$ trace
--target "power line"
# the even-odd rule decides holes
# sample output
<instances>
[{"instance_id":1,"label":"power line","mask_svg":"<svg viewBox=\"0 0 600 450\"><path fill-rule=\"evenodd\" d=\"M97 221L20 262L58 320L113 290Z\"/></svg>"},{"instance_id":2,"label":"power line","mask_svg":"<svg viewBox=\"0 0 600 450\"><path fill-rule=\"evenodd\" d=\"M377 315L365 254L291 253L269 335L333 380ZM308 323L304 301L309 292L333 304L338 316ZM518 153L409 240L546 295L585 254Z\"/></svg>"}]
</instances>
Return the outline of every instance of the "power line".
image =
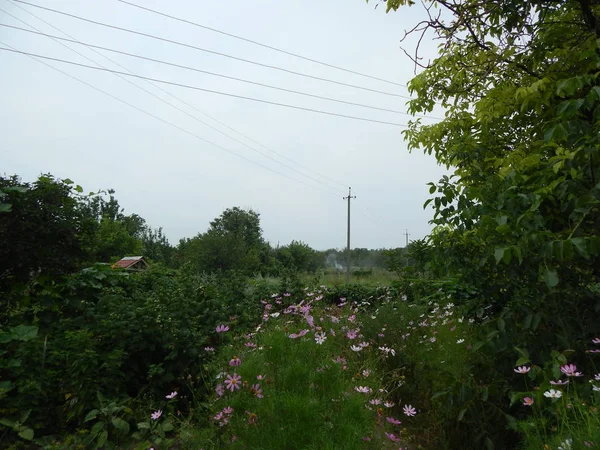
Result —
<instances>
[{"instance_id":1,"label":"power line","mask_svg":"<svg viewBox=\"0 0 600 450\"><path fill-rule=\"evenodd\" d=\"M314 189L318 189L332 195L337 195L316 186L312 185L291 177L285 174L275 170L243 156L233 151L219 145L181 127L158 116L117 97L78 78L66 72L40 60L34 55L19 51L2 41L0 43L8 48L0 47L0 49L11 51L27 55L38 62L65 75L70 78L79 82L111 98L151 117L174 128L224 151L279 175L310 187Z\"/></svg>"},{"instance_id":2,"label":"power line","mask_svg":"<svg viewBox=\"0 0 600 450\"><path fill-rule=\"evenodd\" d=\"M326 111L292 105L265 100L212 90L190 85L133 74L100 67L96 67L76 62L23 51L12 48L6 48L0 47L0 50L2 50L34 57L72 65L95 70L119 74L125 76L137 78L179 87L231 97L289 108L350 119L389 125L400 127L408 127L408 125L355 116L353 116Z\"/></svg>"},{"instance_id":3,"label":"power line","mask_svg":"<svg viewBox=\"0 0 600 450\"><path fill-rule=\"evenodd\" d=\"M265 149L266 150L304 169L310 173L314 173L322 178L340 186L346 185L317 172L279 153L252 139L244 134L222 122L159 86L149 81L145 80L150 85L199 113L218 123L228 129ZM185 114L208 127L258 153L304 176L306 176L329 188L338 189L323 182L286 165L253 148L244 142L237 139L223 132L217 128L201 120L195 116L169 102L122 76L115 74L118 77L150 95ZM9 0L17 7L28 14L70 38L76 39L72 36L19 5ZM132 73L128 68L124 66L94 49L89 49L107 60L129 72ZM59 44L92 62L102 67L102 65L73 49L62 42L56 41ZM15 16L0 8L5 13L22 23L40 32L40 30L27 23Z\"/></svg>"},{"instance_id":4,"label":"power line","mask_svg":"<svg viewBox=\"0 0 600 450\"><path fill-rule=\"evenodd\" d=\"M122 3L156 14L184 23L224 35L250 43L291 56L315 63L321 65L375 80L402 87L407 88L408 86L404 84L391 81L356 71L348 69L332 64L327 63L278 48L270 45L264 44L254 40L246 38L211 27L194 22L174 16L146 7L124 0L116 0Z\"/></svg>"},{"instance_id":5,"label":"power line","mask_svg":"<svg viewBox=\"0 0 600 450\"><path fill-rule=\"evenodd\" d=\"M140 59L183 69L219 77L259 86L277 90L324 100L360 107L392 113L441 120L440 118L416 114L411 114L407 112L368 105L327 97L295 90L280 87L253 81L204 70L193 67L170 62L110 48L87 43L80 41L52 35L38 31L34 31L11 25L0 23L0 26L14 29L25 32L43 36L76 44L83 45L88 47L107 51Z\"/></svg>"},{"instance_id":6,"label":"power line","mask_svg":"<svg viewBox=\"0 0 600 450\"><path fill-rule=\"evenodd\" d=\"M177 41L125 28L96 21L62 11L35 4L22 0L13 0L13 1L66 16L98 25L142 36L201 51L236 60L250 64L281 71L295 75L335 84L353 88L377 93L412 100L411 97L356 85L337 81L290 70L281 67L258 62L203 48Z\"/></svg>"},{"instance_id":7,"label":"power line","mask_svg":"<svg viewBox=\"0 0 600 450\"><path fill-rule=\"evenodd\" d=\"M303 176L311 179L329 188L329 186L318 179L301 172L290 166L269 156L262 152L253 148L245 143L233 137L213 126L201 120L175 105L167 101L129 80L118 74L115 75L157 99L178 110L208 127L233 140L243 145L253 151ZM57 41L61 45L99 66L104 67L97 62L77 51L67 46L61 42ZM1 11L26 25L36 29L33 26L4 10L5 9L0 8ZM327 191L335 195L338 195L332 191Z\"/></svg>"}]
</instances>

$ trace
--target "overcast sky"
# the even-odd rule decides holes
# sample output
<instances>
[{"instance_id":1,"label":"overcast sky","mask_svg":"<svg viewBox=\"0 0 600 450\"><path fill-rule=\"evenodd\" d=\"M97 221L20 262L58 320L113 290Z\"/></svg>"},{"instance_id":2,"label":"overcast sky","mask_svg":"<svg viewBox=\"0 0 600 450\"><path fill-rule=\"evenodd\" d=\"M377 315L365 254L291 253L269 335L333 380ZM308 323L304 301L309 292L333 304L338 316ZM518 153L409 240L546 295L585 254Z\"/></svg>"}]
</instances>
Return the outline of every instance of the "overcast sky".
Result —
<instances>
[{"instance_id":1,"label":"overcast sky","mask_svg":"<svg viewBox=\"0 0 600 450\"><path fill-rule=\"evenodd\" d=\"M437 181L445 172L432 157L418 152L409 153L399 127L313 113L167 85L158 85L187 105L140 79L129 80L188 113L181 112L113 74L49 61L45 62L171 124L161 121L23 55L0 51L0 172L32 181L42 172L73 180L87 191L112 188L126 212L142 215L152 227L162 226L171 243L206 230L209 222L228 207L238 206L259 211L265 238L275 245L299 239L318 249L346 246L346 186L351 186L357 199L352 202L352 247L374 248L403 246L405 228L414 240L429 234L432 211L421 208L428 196L427 181ZM402 35L424 17L418 6L390 14L363 0L257 0L251 1L133 0L134 2L179 17L318 60L404 84L412 78L414 66L399 48ZM52 26L84 42L297 91L406 112L405 99L315 80L107 28L7 0L0 0L0 7L43 32L65 37ZM34 3L83 17L306 74L407 96L405 88L329 68L147 12L113 0L30 0ZM135 74L248 97L394 123L406 123L411 117L282 92L107 52L101 52ZM20 50L96 66L90 61L48 38L0 26L0 41ZM85 46L67 45L107 68L124 71ZM287 166L281 165L203 124L201 120ZM427 39L422 45L422 55L434 58L437 43ZM1 10L0 23L28 28ZM210 141L247 159L230 154L201 139ZM214 121L210 116L248 137L251 141ZM414 50L414 40L402 45ZM26 10L49 23L29 15Z\"/></svg>"}]
</instances>

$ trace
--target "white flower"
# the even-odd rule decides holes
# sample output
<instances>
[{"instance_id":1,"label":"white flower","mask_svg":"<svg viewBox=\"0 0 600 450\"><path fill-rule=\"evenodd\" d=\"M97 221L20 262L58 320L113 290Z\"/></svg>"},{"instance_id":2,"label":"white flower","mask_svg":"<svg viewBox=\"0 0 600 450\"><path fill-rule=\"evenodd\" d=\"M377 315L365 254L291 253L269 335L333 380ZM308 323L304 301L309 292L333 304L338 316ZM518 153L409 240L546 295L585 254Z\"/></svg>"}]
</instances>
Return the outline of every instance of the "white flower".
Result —
<instances>
[{"instance_id":1,"label":"white flower","mask_svg":"<svg viewBox=\"0 0 600 450\"><path fill-rule=\"evenodd\" d=\"M327 339L326 334L325 332L315 333L315 341L318 345L322 345L325 341Z\"/></svg>"},{"instance_id":2,"label":"white flower","mask_svg":"<svg viewBox=\"0 0 600 450\"><path fill-rule=\"evenodd\" d=\"M371 388L364 386L356 386L355 389L357 392L362 393L369 393L371 392Z\"/></svg>"},{"instance_id":3,"label":"white flower","mask_svg":"<svg viewBox=\"0 0 600 450\"><path fill-rule=\"evenodd\" d=\"M352 351L358 352L362 350L362 347L361 346L353 345L350 347Z\"/></svg>"},{"instance_id":4,"label":"white flower","mask_svg":"<svg viewBox=\"0 0 600 450\"><path fill-rule=\"evenodd\" d=\"M274 318L276 318L280 316L280 312L274 312L276 313L271 313L270 316Z\"/></svg>"},{"instance_id":5,"label":"white flower","mask_svg":"<svg viewBox=\"0 0 600 450\"><path fill-rule=\"evenodd\" d=\"M592 387L593 391L600 392L600 386L592 385Z\"/></svg>"},{"instance_id":6,"label":"white flower","mask_svg":"<svg viewBox=\"0 0 600 450\"><path fill-rule=\"evenodd\" d=\"M562 392L554 389L550 389L549 391L544 392L544 396L548 397L549 398L553 398L557 399L561 397L562 396Z\"/></svg>"},{"instance_id":7,"label":"white flower","mask_svg":"<svg viewBox=\"0 0 600 450\"><path fill-rule=\"evenodd\" d=\"M570 439L566 439L558 448L558 450L571 450L572 448L572 439L568 438Z\"/></svg>"},{"instance_id":8,"label":"white flower","mask_svg":"<svg viewBox=\"0 0 600 450\"><path fill-rule=\"evenodd\" d=\"M365 378L369 376L370 374L370 370L366 369L362 371L362 374Z\"/></svg>"},{"instance_id":9,"label":"white flower","mask_svg":"<svg viewBox=\"0 0 600 450\"><path fill-rule=\"evenodd\" d=\"M386 401L385 403L384 401L384 406L388 408L391 408L396 405L395 404L394 402Z\"/></svg>"},{"instance_id":10,"label":"white flower","mask_svg":"<svg viewBox=\"0 0 600 450\"><path fill-rule=\"evenodd\" d=\"M462 344L464 341L464 339L459 339L455 342L458 344Z\"/></svg>"}]
</instances>

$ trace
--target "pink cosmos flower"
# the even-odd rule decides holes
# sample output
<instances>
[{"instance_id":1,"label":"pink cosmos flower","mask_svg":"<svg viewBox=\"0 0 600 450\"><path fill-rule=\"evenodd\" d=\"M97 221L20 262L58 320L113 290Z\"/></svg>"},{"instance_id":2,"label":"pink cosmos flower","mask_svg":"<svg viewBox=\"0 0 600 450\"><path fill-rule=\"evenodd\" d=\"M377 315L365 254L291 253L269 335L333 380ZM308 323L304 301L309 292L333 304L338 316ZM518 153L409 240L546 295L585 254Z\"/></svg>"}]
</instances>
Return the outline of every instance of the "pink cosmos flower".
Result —
<instances>
[{"instance_id":1,"label":"pink cosmos flower","mask_svg":"<svg viewBox=\"0 0 600 450\"><path fill-rule=\"evenodd\" d=\"M236 373L234 373L232 377L232 375L227 375L227 379L225 381L226 388L234 392L234 390L239 389L240 389L241 381L241 376Z\"/></svg>"},{"instance_id":2,"label":"pink cosmos flower","mask_svg":"<svg viewBox=\"0 0 600 450\"><path fill-rule=\"evenodd\" d=\"M368 387L364 386L356 386L355 389L357 392L362 393L370 393L371 391L372 390Z\"/></svg>"},{"instance_id":3,"label":"pink cosmos flower","mask_svg":"<svg viewBox=\"0 0 600 450\"><path fill-rule=\"evenodd\" d=\"M307 334L310 331L307 329L303 329L305 330L301 330L298 334L298 337L301 337Z\"/></svg>"},{"instance_id":4,"label":"pink cosmos flower","mask_svg":"<svg viewBox=\"0 0 600 450\"><path fill-rule=\"evenodd\" d=\"M260 374L256 376L256 379L260 381L261 380L265 379L266 377L266 375L262 375Z\"/></svg>"},{"instance_id":5,"label":"pink cosmos flower","mask_svg":"<svg viewBox=\"0 0 600 450\"><path fill-rule=\"evenodd\" d=\"M338 356L334 361L335 363L342 364L346 364L346 359L340 356Z\"/></svg>"},{"instance_id":6,"label":"pink cosmos flower","mask_svg":"<svg viewBox=\"0 0 600 450\"><path fill-rule=\"evenodd\" d=\"M331 319L332 323L339 323L340 319L338 317L334 316L330 316L330 321Z\"/></svg>"},{"instance_id":7,"label":"pink cosmos flower","mask_svg":"<svg viewBox=\"0 0 600 450\"><path fill-rule=\"evenodd\" d=\"M308 315L308 313L305 317L307 324L312 328L314 328L314 319L312 315Z\"/></svg>"},{"instance_id":8,"label":"pink cosmos flower","mask_svg":"<svg viewBox=\"0 0 600 450\"><path fill-rule=\"evenodd\" d=\"M369 376L371 372L370 371L369 369L366 369L362 371L362 374L365 378Z\"/></svg>"},{"instance_id":9,"label":"pink cosmos flower","mask_svg":"<svg viewBox=\"0 0 600 450\"><path fill-rule=\"evenodd\" d=\"M357 336L357 331L355 330L349 330L346 334L347 338L352 340L353 338L354 340Z\"/></svg>"},{"instance_id":10,"label":"pink cosmos flower","mask_svg":"<svg viewBox=\"0 0 600 450\"><path fill-rule=\"evenodd\" d=\"M359 343L359 345L361 348L365 348L369 346L369 343L367 342L363 342Z\"/></svg>"},{"instance_id":11,"label":"pink cosmos flower","mask_svg":"<svg viewBox=\"0 0 600 450\"><path fill-rule=\"evenodd\" d=\"M435 337L432 337L428 340L431 340L429 341L433 343L436 342L436 338Z\"/></svg>"},{"instance_id":12,"label":"pink cosmos flower","mask_svg":"<svg viewBox=\"0 0 600 450\"><path fill-rule=\"evenodd\" d=\"M522 374L528 373L531 369L530 367L524 366L520 366L513 370L517 373Z\"/></svg>"},{"instance_id":13,"label":"pink cosmos flower","mask_svg":"<svg viewBox=\"0 0 600 450\"><path fill-rule=\"evenodd\" d=\"M253 384L251 388L251 392L258 398L263 398L263 395L262 390L260 386L260 384Z\"/></svg>"},{"instance_id":14,"label":"pink cosmos flower","mask_svg":"<svg viewBox=\"0 0 600 450\"><path fill-rule=\"evenodd\" d=\"M591 341L595 344L600 345L600 338L595 338Z\"/></svg>"},{"instance_id":15,"label":"pink cosmos flower","mask_svg":"<svg viewBox=\"0 0 600 450\"><path fill-rule=\"evenodd\" d=\"M222 412L227 415L231 415L234 411L234 409L230 406L223 408Z\"/></svg>"},{"instance_id":16,"label":"pink cosmos flower","mask_svg":"<svg viewBox=\"0 0 600 450\"><path fill-rule=\"evenodd\" d=\"M225 325L221 324L216 327L216 331L217 333L221 333L229 331L229 327Z\"/></svg>"},{"instance_id":17,"label":"pink cosmos flower","mask_svg":"<svg viewBox=\"0 0 600 450\"><path fill-rule=\"evenodd\" d=\"M247 342L246 344L245 342L245 346L251 348L256 348L257 345L256 344L251 342Z\"/></svg>"},{"instance_id":18,"label":"pink cosmos flower","mask_svg":"<svg viewBox=\"0 0 600 450\"><path fill-rule=\"evenodd\" d=\"M416 415L416 409L411 406L413 405L405 405L403 408L403 410L404 414L410 417Z\"/></svg>"},{"instance_id":19,"label":"pink cosmos flower","mask_svg":"<svg viewBox=\"0 0 600 450\"><path fill-rule=\"evenodd\" d=\"M218 384L215 390L219 397L222 397L224 394L224 386L222 384Z\"/></svg>"},{"instance_id":20,"label":"pink cosmos flower","mask_svg":"<svg viewBox=\"0 0 600 450\"><path fill-rule=\"evenodd\" d=\"M399 442L400 440L400 438L392 433L385 432L385 434L388 438L389 439L393 442Z\"/></svg>"},{"instance_id":21,"label":"pink cosmos flower","mask_svg":"<svg viewBox=\"0 0 600 450\"><path fill-rule=\"evenodd\" d=\"M377 405L381 404L381 400L379 399L373 399L368 402L373 405Z\"/></svg>"},{"instance_id":22,"label":"pink cosmos flower","mask_svg":"<svg viewBox=\"0 0 600 450\"><path fill-rule=\"evenodd\" d=\"M213 352L216 350L212 347L205 347L204 350L208 352Z\"/></svg>"},{"instance_id":23,"label":"pink cosmos flower","mask_svg":"<svg viewBox=\"0 0 600 450\"><path fill-rule=\"evenodd\" d=\"M291 295L291 293L287 292L283 294L285 298L286 297L290 297Z\"/></svg>"},{"instance_id":24,"label":"pink cosmos flower","mask_svg":"<svg viewBox=\"0 0 600 450\"><path fill-rule=\"evenodd\" d=\"M370 440L372 439L368 436L364 436L363 438L362 436L362 440L366 442L372 441Z\"/></svg>"},{"instance_id":25,"label":"pink cosmos flower","mask_svg":"<svg viewBox=\"0 0 600 450\"><path fill-rule=\"evenodd\" d=\"M392 417L387 417L386 420L390 423L394 425L398 425L402 422Z\"/></svg>"},{"instance_id":26,"label":"pink cosmos flower","mask_svg":"<svg viewBox=\"0 0 600 450\"><path fill-rule=\"evenodd\" d=\"M551 380L550 383L552 385L565 385L569 383L569 380L556 380L558 381Z\"/></svg>"},{"instance_id":27,"label":"pink cosmos flower","mask_svg":"<svg viewBox=\"0 0 600 450\"><path fill-rule=\"evenodd\" d=\"M229 365L232 366L239 366L242 364L242 360L236 356L235 356L230 360Z\"/></svg>"},{"instance_id":28,"label":"pink cosmos flower","mask_svg":"<svg viewBox=\"0 0 600 450\"><path fill-rule=\"evenodd\" d=\"M384 333L378 333L378 337L383 338L385 336Z\"/></svg>"},{"instance_id":29,"label":"pink cosmos flower","mask_svg":"<svg viewBox=\"0 0 600 450\"><path fill-rule=\"evenodd\" d=\"M288 337L291 339L297 339L299 337L298 334L294 333L291 333Z\"/></svg>"},{"instance_id":30,"label":"pink cosmos flower","mask_svg":"<svg viewBox=\"0 0 600 450\"><path fill-rule=\"evenodd\" d=\"M387 401L383 403L386 408L391 408L396 405L395 404L394 402Z\"/></svg>"},{"instance_id":31,"label":"pink cosmos flower","mask_svg":"<svg viewBox=\"0 0 600 450\"><path fill-rule=\"evenodd\" d=\"M566 365L562 365L560 369L562 373L569 377L579 377L584 375L580 372L577 372L577 368L576 365L572 364L568 364Z\"/></svg>"},{"instance_id":32,"label":"pink cosmos flower","mask_svg":"<svg viewBox=\"0 0 600 450\"><path fill-rule=\"evenodd\" d=\"M356 318L356 315L353 314L351 315L346 319L351 322L355 322Z\"/></svg>"},{"instance_id":33,"label":"pink cosmos flower","mask_svg":"<svg viewBox=\"0 0 600 450\"><path fill-rule=\"evenodd\" d=\"M157 420L161 417L162 413L162 410L158 410L151 414L151 419L153 420Z\"/></svg>"},{"instance_id":34,"label":"pink cosmos flower","mask_svg":"<svg viewBox=\"0 0 600 450\"><path fill-rule=\"evenodd\" d=\"M596 381L600 381L600 373L594 375L594 378Z\"/></svg>"},{"instance_id":35,"label":"pink cosmos flower","mask_svg":"<svg viewBox=\"0 0 600 450\"><path fill-rule=\"evenodd\" d=\"M533 399L529 397L525 397L523 400L523 405L528 406L532 406L534 404L534 400Z\"/></svg>"},{"instance_id":36,"label":"pink cosmos flower","mask_svg":"<svg viewBox=\"0 0 600 450\"><path fill-rule=\"evenodd\" d=\"M176 391L172 391L174 392L170 392L172 393L167 395L166 396L167 399L171 399L175 398L178 394L178 392Z\"/></svg>"}]
</instances>

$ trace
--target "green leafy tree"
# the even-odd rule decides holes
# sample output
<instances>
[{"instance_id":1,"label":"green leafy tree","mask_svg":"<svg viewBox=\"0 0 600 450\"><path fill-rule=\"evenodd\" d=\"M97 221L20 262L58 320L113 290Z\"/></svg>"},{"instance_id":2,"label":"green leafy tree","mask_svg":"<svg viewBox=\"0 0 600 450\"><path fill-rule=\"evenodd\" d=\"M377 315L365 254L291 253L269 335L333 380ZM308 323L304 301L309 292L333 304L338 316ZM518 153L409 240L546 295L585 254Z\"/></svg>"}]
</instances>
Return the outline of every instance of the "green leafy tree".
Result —
<instances>
[{"instance_id":1,"label":"green leafy tree","mask_svg":"<svg viewBox=\"0 0 600 450\"><path fill-rule=\"evenodd\" d=\"M180 241L178 250L180 263L189 262L200 272L218 272L239 271L249 274L256 273L269 262L269 253L268 245L263 241L260 225L259 214L253 211L235 207L226 210L217 218L210 222L210 227L208 231L193 238Z\"/></svg>"},{"instance_id":2,"label":"green leafy tree","mask_svg":"<svg viewBox=\"0 0 600 450\"><path fill-rule=\"evenodd\" d=\"M482 2L476 0L424 1L429 17L412 31L440 39L439 56L427 64L420 57L418 47L412 58L422 69L409 85L415 99L409 102L410 113L430 114L438 104L446 109L444 119L437 123L413 121L405 134L409 147L432 154L453 173L430 185L431 199L425 204L433 206L436 231L430 238L432 264L480 292L479 300L467 304L481 318L488 317L488 337L477 345L493 358L493 366L474 373L475 396L455 404L462 426L467 428L472 448L515 448L515 435L504 431L511 419L503 410L508 394L506 375L515 364L515 347L527 349L534 365L549 360L554 349L573 348L585 361L582 343L599 332L597 287L600 280L600 187L597 176L600 165L600 3L595 0L498 0ZM388 12L414 3L406 0L388 0ZM458 431L448 439L464 449L463 437ZM486 385L485 396L480 386Z\"/></svg>"},{"instance_id":3,"label":"green leafy tree","mask_svg":"<svg viewBox=\"0 0 600 450\"><path fill-rule=\"evenodd\" d=\"M0 287L6 287L12 283L27 282L35 275L42 274L56 276L69 273L78 268L88 258L87 249L93 230L93 223L87 219L80 206L78 198L81 187L73 185L72 181L56 179L50 175L44 175L32 183L24 183L18 177L0 178L0 188L3 192L3 202L11 204L11 209L0 214Z\"/></svg>"},{"instance_id":4,"label":"green leafy tree","mask_svg":"<svg viewBox=\"0 0 600 450\"><path fill-rule=\"evenodd\" d=\"M281 263L284 268L295 270L302 272L314 272L317 268L315 264L314 253L316 252L305 243L298 241L292 241L289 245L282 247L277 250L277 260Z\"/></svg>"}]
</instances>

